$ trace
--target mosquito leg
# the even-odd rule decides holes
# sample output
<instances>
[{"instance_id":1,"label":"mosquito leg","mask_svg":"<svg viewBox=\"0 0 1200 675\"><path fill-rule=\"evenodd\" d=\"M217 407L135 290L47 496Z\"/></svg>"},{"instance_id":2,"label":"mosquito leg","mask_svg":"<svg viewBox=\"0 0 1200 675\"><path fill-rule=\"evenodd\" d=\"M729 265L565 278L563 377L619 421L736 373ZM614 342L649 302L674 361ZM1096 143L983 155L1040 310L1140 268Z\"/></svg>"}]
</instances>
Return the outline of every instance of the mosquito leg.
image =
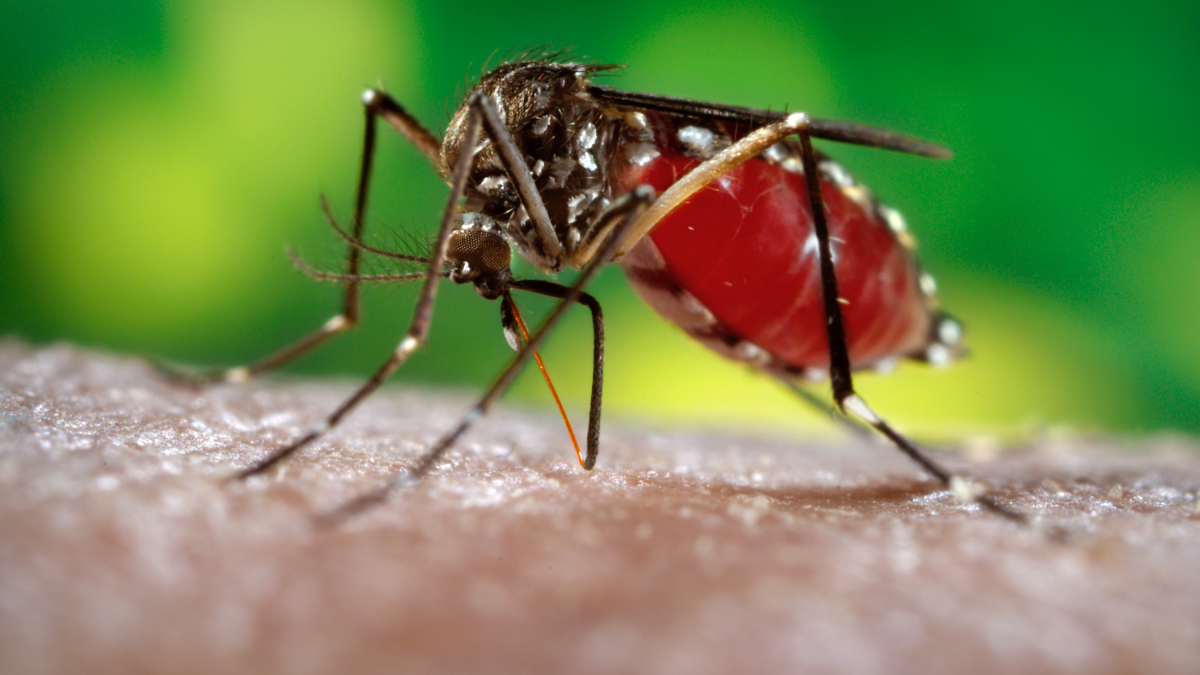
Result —
<instances>
[{"instance_id":1,"label":"mosquito leg","mask_svg":"<svg viewBox=\"0 0 1200 675\"><path fill-rule=\"evenodd\" d=\"M841 410L852 415L888 438L899 449L945 486L964 499L974 501L992 512L1015 522L1026 523L1025 516L1002 505L989 495L979 493L971 483L946 470L874 412L853 388L847 338L840 306L838 287L832 256L824 203L820 190L816 157L805 118L797 132L802 148L802 162L813 215L814 229L818 244L822 290L827 326L830 360L830 375L834 399Z\"/></svg>"},{"instance_id":2,"label":"mosquito leg","mask_svg":"<svg viewBox=\"0 0 1200 675\"><path fill-rule=\"evenodd\" d=\"M376 89L369 89L362 95L362 101L369 113L382 118L386 121L422 152L440 172L441 166L441 144L437 137L427 130L394 99L384 91Z\"/></svg>"},{"instance_id":3,"label":"mosquito leg","mask_svg":"<svg viewBox=\"0 0 1200 675\"><path fill-rule=\"evenodd\" d=\"M591 312L593 328L593 367L587 438L587 452L583 467L589 470L593 468L598 457L603 385L604 351L604 322L602 310L598 301L588 293L580 292L576 300L580 304L585 305ZM509 288L522 290L550 297L564 299L571 292L571 288L552 282L541 280L513 281Z\"/></svg>"},{"instance_id":4,"label":"mosquito leg","mask_svg":"<svg viewBox=\"0 0 1200 675\"><path fill-rule=\"evenodd\" d=\"M359 284L359 265L361 254L359 247L351 245L348 251L345 271L346 281L341 311L311 333L278 351L250 364L222 370L187 375L169 366L160 366L160 370L170 377L197 386L223 382L242 382L260 374L283 366L337 335L354 327L360 319ZM365 123L362 155L351 234L355 241L362 239L369 186L375 152L377 119L383 117L418 147L426 155L435 158L440 147L436 139L397 103L384 93L369 89L363 96Z\"/></svg>"},{"instance_id":5,"label":"mosquito leg","mask_svg":"<svg viewBox=\"0 0 1200 675\"><path fill-rule=\"evenodd\" d=\"M319 438L333 428L360 403L380 386L407 358L414 350L425 342L429 329L438 280L443 276L447 245L458 210L458 203L464 193L469 174L474 163L474 153L466 152L461 155L457 163L447 204L444 210L438 236L424 276L424 280L408 331L393 353L357 391L322 422L298 439L276 451L260 462L236 474L235 478L242 479L262 472ZM464 132L465 148L476 148L482 129L481 118L472 115ZM356 273L357 248L352 247L351 262L352 275ZM356 217L355 239L359 238L361 227L361 210ZM365 187L360 185L359 206L365 208ZM373 147L373 131L368 131L368 147ZM364 178L369 172L369 161L364 159ZM357 287L357 280L347 282L347 287ZM373 116L369 119L368 129L373 129Z\"/></svg>"},{"instance_id":6,"label":"mosquito leg","mask_svg":"<svg viewBox=\"0 0 1200 675\"><path fill-rule=\"evenodd\" d=\"M656 197L650 186L641 186L614 203L607 213L608 217L619 218L620 225L614 228L600 252L582 272L578 278L544 322L474 406L462 417L457 425L433 444L411 469L391 478L381 488L365 494L322 517L320 522L325 525L335 525L385 500L396 489L416 484L431 470L442 456L472 424L482 416L509 387L523 366L540 346L568 308L582 297L584 288L599 272L601 267L614 253L640 215Z\"/></svg>"},{"instance_id":7,"label":"mosquito leg","mask_svg":"<svg viewBox=\"0 0 1200 675\"><path fill-rule=\"evenodd\" d=\"M560 269L563 258L563 250L543 201L535 185L534 178L521 153L490 98L477 92L468 102L470 109L482 117L485 129L520 197L523 206L536 227L538 235L534 241L525 242L539 259L534 261L539 267L556 271Z\"/></svg>"}]
</instances>

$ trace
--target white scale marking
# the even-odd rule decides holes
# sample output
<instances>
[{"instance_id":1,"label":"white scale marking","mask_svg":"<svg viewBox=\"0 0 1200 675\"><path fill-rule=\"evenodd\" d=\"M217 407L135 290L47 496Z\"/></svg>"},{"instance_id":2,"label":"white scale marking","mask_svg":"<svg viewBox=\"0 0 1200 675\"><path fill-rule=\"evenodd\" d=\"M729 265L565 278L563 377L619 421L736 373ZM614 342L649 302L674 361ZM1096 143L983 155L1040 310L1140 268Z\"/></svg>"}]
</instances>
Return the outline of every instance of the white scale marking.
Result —
<instances>
[{"instance_id":1,"label":"white scale marking","mask_svg":"<svg viewBox=\"0 0 1200 675\"><path fill-rule=\"evenodd\" d=\"M580 192L569 198L567 202L567 219L568 223L574 223L577 219L580 213L590 202L591 194L584 192Z\"/></svg>"},{"instance_id":2,"label":"white scale marking","mask_svg":"<svg viewBox=\"0 0 1200 675\"><path fill-rule=\"evenodd\" d=\"M660 154L653 143L635 143L626 146L625 153L628 160L632 163L638 166L644 166L658 157Z\"/></svg>"},{"instance_id":3,"label":"white scale marking","mask_svg":"<svg viewBox=\"0 0 1200 675\"><path fill-rule=\"evenodd\" d=\"M879 214L893 233L899 234L907 231L907 225L901 214L896 210L885 205L879 205L878 210Z\"/></svg>"},{"instance_id":4,"label":"white scale marking","mask_svg":"<svg viewBox=\"0 0 1200 675\"><path fill-rule=\"evenodd\" d=\"M679 296L679 300L684 309L701 320L705 326L710 326L716 324L717 320L710 310L705 306L693 295L687 291L683 291Z\"/></svg>"},{"instance_id":5,"label":"white scale marking","mask_svg":"<svg viewBox=\"0 0 1200 675\"><path fill-rule=\"evenodd\" d=\"M624 118L626 125L635 130L642 130L647 128L648 124L646 116L640 112L632 112L626 114Z\"/></svg>"},{"instance_id":6,"label":"white scale marking","mask_svg":"<svg viewBox=\"0 0 1200 675\"><path fill-rule=\"evenodd\" d=\"M751 362L763 361L770 356L759 346L747 340L741 340L734 346L733 350L736 357L740 360Z\"/></svg>"},{"instance_id":7,"label":"white scale marking","mask_svg":"<svg viewBox=\"0 0 1200 675\"><path fill-rule=\"evenodd\" d=\"M843 408L847 410L863 421L873 425L881 424L882 420L878 416L857 394L852 394L843 400L842 404Z\"/></svg>"},{"instance_id":8,"label":"white scale marking","mask_svg":"<svg viewBox=\"0 0 1200 675\"><path fill-rule=\"evenodd\" d=\"M948 365L952 360L952 355L949 349L945 345L938 343L930 345L926 350L926 359L930 365L937 367L942 367Z\"/></svg>"},{"instance_id":9,"label":"white scale marking","mask_svg":"<svg viewBox=\"0 0 1200 675\"><path fill-rule=\"evenodd\" d=\"M959 323L952 319L946 318L939 324L938 331L939 339L944 343L948 345L956 345L960 343L962 339L962 329Z\"/></svg>"},{"instance_id":10,"label":"white scale marking","mask_svg":"<svg viewBox=\"0 0 1200 675\"><path fill-rule=\"evenodd\" d=\"M785 125L797 131L804 127L807 127L809 119L806 113L799 112L788 115L785 119Z\"/></svg>"},{"instance_id":11,"label":"white scale marking","mask_svg":"<svg viewBox=\"0 0 1200 675\"><path fill-rule=\"evenodd\" d=\"M872 365L872 369L878 374L885 375L894 372L898 366L898 359L894 357L886 357L881 359Z\"/></svg>"},{"instance_id":12,"label":"white scale marking","mask_svg":"<svg viewBox=\"0 0 1200 675\"><path fill-rule=\"evenodd\" d=\"M782 143L777 143L767 148L762 154L762 157L769 161L776 163L780 163L789 157L791 155Z\"/></svg>"},{"instance_id":13,"label":"white scale marking","mask_svg":"<svg viewBox=\"0 0 1200 675\"><path fill-rule=\"evenodd\" d=\"M224 377L225 381L232 383L243 383L249 380L251 376L249 368L243 366L230 369L225 373Z\"/></svg>"},{"instance_id":14,"label":"white scale marking","mask_svg":"<svg viewBox=\"0 0 1200 675\"><path fill-rule=\"evenodd\" d=\"M696 126L687 126L679 129L677 135L678 141L693 153L702 157L708 157L712 155L715 141L715 136L712 130Z\"/></svg>"},{"instance_id":15,"label":"white scale marking","mask_svg":"<svg viewBox=\"0 0 1200 675\"><path fill-rule=\"evenodd\" d=\"M957 498L965 502L974 502L985 493L984 487L978 484L953 474L950 478L950 488Z\"/></svg>"},{"instance_id":16,"label":"white scale marking","mask_svg":"<svg viewBox=\"0 0 1200 675\"><path fill-rule=\"evenodd\" d=\"M509 184L509 180L506 176L500 175L493 175L485 178L479 182L478 187L481 191L489 195L494 195L502 190Z\"/></svg>"},{"instance_id":17,"label":"white scale marking","mask_svg":"<svg viewBox=\"0 0 1200 675\"><path fill-rule=\"evenodd\" d=\"M582 150L591 150L597 139L597 131L595 125L589 121L576 137L577 146Z\"/></svg>"},{"instance_id":18,"label":"white scale marking","mask_svg":"<svg viewBox=\"0 0 1200 675\"><path fill-rule=\"evenodd\" d=\"M927 296L934 296L937 292L937 287L936 282L930 274L926 272L922 272L919 279L919 284L922 292Z\"/></svg>"},{"instance_id":19,"label":"white scale marking","mask_svg":"<svg viewBox=\"0 0 1200 675\"><path fill-rule=\"evenodd\" d=\"M844 190L858 184L855 180L840 164L829 160L821 162L819 166L820 171L824 173L833 184Z\"/></svg>"},{"instance_id":20,"label":"white scale marking","mask_svg":"<svg viewBox=\"0 0 1200 675\"><path fill-rule=\"evenodd\" d=\"M333 317L326 322L322 330L328 332L334 332L342 330L347 325L347 321L344 316L339 314Z\"/></svg>"},{"instance_id":21,"label":"white scale marking","mask_svg":"<svg viewBox=\"0 0 1200 675\"><path fill-rule=\"evenodd\" d=\"M515 351L519 351L520 349L518 334L509 327L504 327L503 332L506 340L510 347Z\"/></svg>"},{"instance_id":22,"label":"white scale marking","mask_svg":"<svg viewBox=\"0 0 1200 675\"><path fill-rule=\"evenodd\" d=\"M870 209L874 202L874 198L871 192L864 186L860 184L856 184L851 186L842 187L840 191L858 206L865 210Z\"/></svg>"},{"instance_id":23,"label":"white scale marking","mask_svg":"<svg viewBox=\"0 0 1200 675\"><path fill-rule=\"evenodd\" d=\"M415 336L407 335L401 342L397 348L396 352L402 359L406 357L419 346L419 342Z\"/></svg>"}]
</instances>

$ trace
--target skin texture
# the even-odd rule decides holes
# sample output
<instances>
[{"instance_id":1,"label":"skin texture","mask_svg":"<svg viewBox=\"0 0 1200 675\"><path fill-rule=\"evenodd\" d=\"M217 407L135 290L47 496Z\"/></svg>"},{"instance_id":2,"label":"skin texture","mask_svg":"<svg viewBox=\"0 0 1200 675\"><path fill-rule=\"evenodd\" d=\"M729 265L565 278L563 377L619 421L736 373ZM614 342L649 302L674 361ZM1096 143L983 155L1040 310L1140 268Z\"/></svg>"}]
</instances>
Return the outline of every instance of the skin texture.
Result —
<instances>
[{"instance_id":1,"label":"skin texture","mask_svg":"<svg viewBox=\"0 0 1200 675\"><path fill-rule=\"evenodd\" d=\"M221 480L316 421L351 391L352 384L279 380L193 391L165 382L142 362L60 346L37 349L9 340L0 351L0 672L271 672L886 673L1199 672L1200 640L1200 455L1192 440L1043 439L991 457L941 456L949 466L995 486L995 493L1039 523L1022 529L941 493L893 449L852 439L830 444L728 435L642 432L608 425L596 471L579 470L558 420L500 409L478 425L424 484L335 529L318 529L312 519L406 466L468 407L469 400L418 390L387 389L373 397L342 428L267 476L236 485Z\"/></svg>"}]
</instances>

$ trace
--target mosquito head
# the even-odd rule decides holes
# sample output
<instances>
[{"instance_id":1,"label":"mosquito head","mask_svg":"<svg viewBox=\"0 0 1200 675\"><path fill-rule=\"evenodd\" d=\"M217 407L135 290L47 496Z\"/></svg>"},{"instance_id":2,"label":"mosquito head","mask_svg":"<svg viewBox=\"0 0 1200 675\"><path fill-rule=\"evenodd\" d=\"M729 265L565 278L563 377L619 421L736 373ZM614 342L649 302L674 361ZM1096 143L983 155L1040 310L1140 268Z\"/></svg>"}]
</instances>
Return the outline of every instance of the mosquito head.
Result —
<instances>
[{"instance_id":1,"label":"mosquito head","mask_svg":"<svg viewBox=\"0 0 1200 675\"><path fill-rule=\"evenodd\" d=\"M486 299L493 300L499 298L512 278L510 269L511 249L494 220L480 214L464 213L459 216L459 223L451 234L447 244L447 260L452 266L451 279L457 283L473 283L478 294Z\"/></svg>"}]
</instances>

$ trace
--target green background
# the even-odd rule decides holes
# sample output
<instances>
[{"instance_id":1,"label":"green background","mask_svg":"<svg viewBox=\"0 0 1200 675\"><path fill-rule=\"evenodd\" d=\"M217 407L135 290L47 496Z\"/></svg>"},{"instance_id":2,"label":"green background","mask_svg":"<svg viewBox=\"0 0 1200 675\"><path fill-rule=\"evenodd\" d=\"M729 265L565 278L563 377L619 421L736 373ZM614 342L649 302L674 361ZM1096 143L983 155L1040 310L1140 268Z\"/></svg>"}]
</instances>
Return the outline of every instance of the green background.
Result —
<instances>
[{"instance_id":1,"label":"green background","mask_svg":"<svg viewBox=\"0 0 1200 675\"><path fill-rule=\"evenodd\" d=\"M865 149L823 146L909 220L947 306L967 323L973 358L943 372L908 364L889 377L862 376L859 387L877 410L923 435L1024 434L1046 428L1126 430L1200 430L1200 4L1193 2L1048 3L1044 2L672 3L352 2L232 0L7 2L0 7L0 290L0 331L40 342L64 340L196 364L234 364L257 358L316 327L336 311L338 288L309 280L292 268L283 251L289 242L322 267L337 269L342 247L322 221L317 196L326 193L342 221L348 219L360 148L362 89L382 84L432 129L440 131L470 79L509 50L532 46L574 47L581 57L629 65L612 83L623 88L843 118L882 126L946 144L957 156L944 163ZM654 423L828 428L767 378L709 355L640 305L614 267L594 285L609 314L608 415ZM497 305L445 283L428 347L397 378L475 387L492 378L511 353L501 337ZM383 137L369 223L384 241L431 233L446 193L419 153L390 132ZM409 321L415 284L369 289L363 327L297 364L291 371L364 375L385 359ZM587 313L575 312L543 354L575 414L585 405L589 347ZM549 406L542 383L527 372L510 401ZM547 304L528 299L527 314L546 310Z\"/></svg>"}]
</instances>

